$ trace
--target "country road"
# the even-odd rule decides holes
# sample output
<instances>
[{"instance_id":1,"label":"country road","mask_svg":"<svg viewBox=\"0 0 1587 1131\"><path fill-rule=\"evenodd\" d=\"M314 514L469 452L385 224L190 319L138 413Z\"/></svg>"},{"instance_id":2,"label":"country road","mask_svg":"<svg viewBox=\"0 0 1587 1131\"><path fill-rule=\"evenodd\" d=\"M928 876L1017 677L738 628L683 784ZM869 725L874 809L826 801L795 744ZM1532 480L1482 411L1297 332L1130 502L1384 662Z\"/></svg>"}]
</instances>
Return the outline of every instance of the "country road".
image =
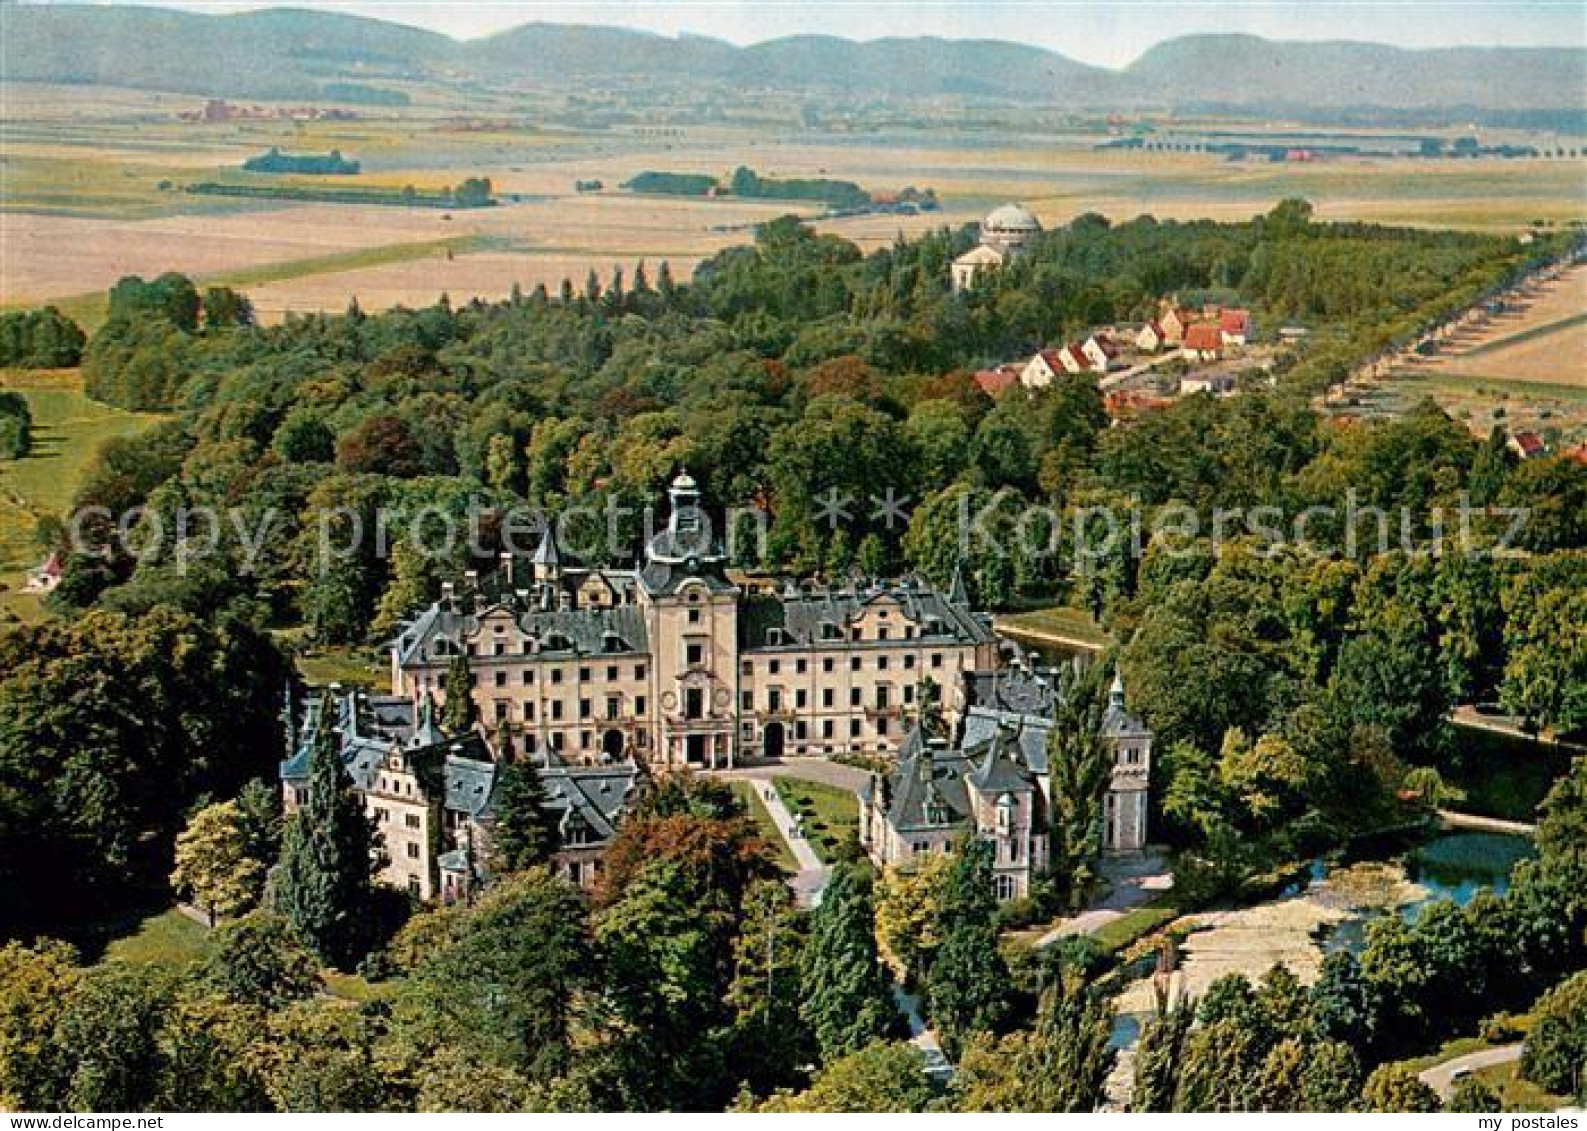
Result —
<instances>
[{"instance_id":1,"label":"country road","mask_svg":"<svg viewBox=\"0 0 1587 1131\"><path fill-rule=\"evenodd\" d=\"M1479 1051L1450 1059L1418 1073L1418 1078L1437 1093L1441 1099L1447 1099L1454 1090L1454 1074L1462 1070L1470 1071L1519 1060L1525 1047L1523 1042Z\"/></svg>"}]
</instances>

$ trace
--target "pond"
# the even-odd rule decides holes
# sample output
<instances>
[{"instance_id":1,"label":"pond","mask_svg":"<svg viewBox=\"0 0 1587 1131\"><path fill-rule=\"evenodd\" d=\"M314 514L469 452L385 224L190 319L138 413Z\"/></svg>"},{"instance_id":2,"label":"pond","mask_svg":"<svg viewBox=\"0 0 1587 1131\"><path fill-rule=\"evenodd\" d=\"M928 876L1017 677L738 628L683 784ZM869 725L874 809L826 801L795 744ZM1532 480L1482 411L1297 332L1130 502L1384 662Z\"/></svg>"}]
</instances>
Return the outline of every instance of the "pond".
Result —
<instances>
[{"instance_id":1,"label":"pond","mask_svg":"<svg viewBox=\"0 0 1587 1131\"><path fill-rule=\"evenodd\" d=\"M1515 835L1477 832L1448 832L1436 836L1408 850L1398 858L1408 880L1420 889L1416 897L1392 909L1408 921L1413 920L1423 905L1447 898L1459 906L1465 906L1483 889L1502 895L1508 888L1510 872L1516 863L1535 854L1529 839ZM1345 949L1358 953L1365 944L1366 924L1389 911L1389 907L1354 908L1350 917L1333 927L1324 943L1325 951ZM1326 879L1332 870L1326 860L1313 863L1312 877L1314 884Z\"/></svg>"},{"instance_id":2,"label":"pond","mask_svg":"<svg viewBox=\"0 0 1587 1131\"><path fill-rule=\"evenodd\" d=\"M1240 971L1254 982L1276 961L1281 961L1309 983L1324 954L1341 948L1358 954L1364 946L1368 922L1394 912L1410 920L1429 902L1447 898L1464 907L1481 890L1506 892L1512 866L1533 854L1531 842L1522 836L1476 832L1444 832L1413 844L1379 841L1349 857L1314 861L1309 878L1279 898L1251 906L1199 915L1205 926L1186 940L1182 953L1181 990L1199 997L1217 975ZM1130 985L1120 998L1109 1044L1118 1049L1133 1045L1151 1012L1151 957L1128 972Z\"/></svg>"}]
</instances>

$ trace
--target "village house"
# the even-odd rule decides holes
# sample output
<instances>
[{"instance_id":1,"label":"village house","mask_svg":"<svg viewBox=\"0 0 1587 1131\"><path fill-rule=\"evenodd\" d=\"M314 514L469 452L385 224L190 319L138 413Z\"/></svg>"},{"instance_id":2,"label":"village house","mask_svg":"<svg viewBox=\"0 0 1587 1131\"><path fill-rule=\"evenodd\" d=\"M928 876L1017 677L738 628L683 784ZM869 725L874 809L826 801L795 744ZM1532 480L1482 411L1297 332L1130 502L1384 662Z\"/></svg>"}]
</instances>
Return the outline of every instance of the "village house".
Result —
<instances>
[{"instance_id":1,"label":"village house","mask_svg":"<svg viewBox=\"0 0 1587 1131\"><path fill-rule=\"evenodd\" d=\"M994 398L1009 388L1021 383L1022 368L1011 364L1005 364L993 368L977 370L972 377L978 387L989 396Z\"/></svg>"},{"instance_id":2,"label":"village house","mask_svg":"<svg viewBox=\"0 0 1587 1131\"><path fill-rule=\"evenodd\" d=\"M1179 392L1183 397L1199 393L1209 393L1216 396L1230 395L1235 390L1235 380L1233 375L1228 373L1192 373L1181 377L1179 383Z\"/></svg>"},{"instance_id":3,"label":"village house","mask_svg":"<svg viewBox=\"0 0 1587 1131\"><path fill-rule=\"evenodd\" d=\"M635 570L581 569L565 565L549 528L527 569L508 557L493 575L443 587L443 597L402 628L392 647L392 692L417 702L430 695L444 702L446 673L458 656L468 664L479 714L494 729L507 723L532 756L548 750L571 762L588 764L631 757L658 771L733 766L742 758L896 753L905 736L905 719L925 683L943 689L950 717L958 717L961 675L995 663L996 640L987 618L971 610L962 582L941 593L923 580L857 581L837 585L788 582L771 594L749 595L727 579L693 480L685 473L672 482L669 524L651 542Z\"/></svg>"},{"instance_id":4,"label":"village house","mask_svg":"<svg viewBox=\"0 0 1587 1131\"><path fill-rule=\"evenodd\" d=\"M1025 668L972 672L966 679L967 706L956 743L928 735L920 726L912 730L891 773L874 775L861 797L860 842L877 865L906 866L916 855L946 851L959 837L973 834L994 844L994 885L999 900L1025 897L1048 868L1047 830L1052 804L1052 778L1048 758L1055 704L1053 682ZM1153 736L1148 728L1126 709L1123 680L1115 675L1100 728L1112 765L1103 801L1101 849L1106 856L1142 853L1148 841L1148 794Z\"/></svg>"},{"instance_id":5,"label":"village house","mask_svg":"<svg viewBox=\"0 0 1587 1131\"><path fill-rule=\"evenodd\" d=\"M976 247L955 259L951 267L952 286L955 293L972 289L981 273L999 268L1012 259L1026 252L1042 230L1040 224L1031 213L1019 205L1011 203L997 208L987 215L980 225L980 241Z\"/></svg>"},{"instance_id":6,"label":"village house","mask_svg":"<svg viewBox=\"0 0 1587 1131\"><path fill-rule=\"evenodd\" d=\"M1522 460L1538 459L1547 454L1546 444L1537 433L1528 431L1510 433L1507 445L1510 451Z\"/></svg>"},{"instance_id":7,"label":"village house","mask_svg":"<svg viewBox=\"0 0 1587 1131\"><path fill-rule=\"evenodd\" d=\"M1160 321L1154 319L1147 322L1137 334L1135 340L1137 348L1145 352L1156 352L1168 345L1167 333Z\"/></svg>"},{"instance_id":8,"label":"village house","mask_svg":"<svg viewBox=\"0 0 1587 1131\"><path fill-rule=\"evenodd\" d=\"M1188 309L1165 301L1156 323L1161 327L1164 345L1175 346L1181 343L1188 328L1197 321L1195 314Z\"/></svg>"},{"instance_id":9,"label":"village house","mask_svg":"<svg viewBox=\"0 0 1587 1131\"><path fill-rule=\"evenodd\" d=\"M495 749L480 731L449 736L436 724L434 705L429 699L417 703L403 696L373 696L356 689L332 697L332 719L343 767L374 825L383 859L377 880L423 900L461 898L488 878L498 766L518 755L511 749ZM593 767L571 766L548 754L537 759L550 810L557 816L560 845L551 867L578 885L589 887L599 878L601 853L613 836L621 813L634 798L641 772L631 759ZM323 725L321 701L305 704L292 756L279 765L284 811L291 813L308 799L310 756Z\"/></svg>"},{"instance_id":10,"label":"village house","mask_svg":"<svg viewBox=\"0 0 1587 1131\"><path fill-rule=\"evenodd\" d=\"M1097 373L1107 373L1120 354L1120 349L1112 337L1106 334L1093 334L1079 347L1089 369Z\"/></svg>"},{"instance_id":11,"label":"village house","mask_svg":"<svg viewBox=\"0 0 1587 1131\"><path fill-rule=\"evenodd\" d=\"M64 574L64 566L58 553L52 553L40 567L29 573L24 584L24 592L47 595L53 592L60 584Z\"/></svg>"},{"instance_id":12,"label":"village house","mask_svg":"<svg viewBox=\"0 0 1587 1131\"><path fill-rule=\"evenodd\" d=\"M1218 327L1222 343L1226 347L1234 346L1241 347L1247 345L1250 328L1250 317L1247 310L1235 308L1224 308L1218 312Z\"/></svg>"},{"instance_id":13,"label":"village house","mask_svg":"<svg viewBox=\"0 0 1587 1131\"><path fill-rule=\"evenodd\" d=\"M1185 330L1181 350L1182 354L1186 359L1204 362L1215 361L1221 356L1223 348L1222 336L1217 325L1206 323L1194 323Z\"/></svg>"}]
</instances>

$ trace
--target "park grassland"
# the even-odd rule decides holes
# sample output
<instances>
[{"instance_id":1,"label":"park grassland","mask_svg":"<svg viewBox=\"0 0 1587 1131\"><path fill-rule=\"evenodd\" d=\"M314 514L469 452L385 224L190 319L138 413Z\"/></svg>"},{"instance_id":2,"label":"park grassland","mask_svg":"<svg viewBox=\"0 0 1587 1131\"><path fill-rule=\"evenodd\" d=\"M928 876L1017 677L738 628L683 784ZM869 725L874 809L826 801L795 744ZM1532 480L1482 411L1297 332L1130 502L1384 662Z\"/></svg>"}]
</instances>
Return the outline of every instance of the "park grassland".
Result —
<instances>
[{"instance_id":1,"label":"park grassland","mask_svg":"<svg viewBox=\"0 0 1587 1131\"><path fill-rule=\"evenodd\" d=\"M793 875L799 871L799 865L759 795L760 783L748 780L735 780L728 783L732 791L745 807L748 814L755 824L758 834L772 852L779 869L787 875Z\"/></svg>"},{"instance_id":2,"label":"park grassland","mask_svg":"<svg viewBox=\"0 0 1587 1131\"><path fill-rule=\"evenodd\" d=\"M785 776L777 776L773 782L785 805L801 822L805 839L824 864L834 862L858 844L858 799L854 793L844 788Z\"/></svg>"},{"instance_id":3,"label":"park grassland","mask_svg":"<svg viewBox=\"0 0 1587 1131\"><path fill-rule=\"evenodd\" d=\"M110 438L136 436L163 418L157 415L128 412L92 401L84 394L80 374L75 370L28 371L0 370L0 387L22 393L33 416L33 450L21 461L0 461L0 586L0 611L35 620L40 612L38 598L18 591L28 569L38 564L39 553L34 543L35 523L44 516L65 516L101 445Z\"/></svg>"}]
</instances>

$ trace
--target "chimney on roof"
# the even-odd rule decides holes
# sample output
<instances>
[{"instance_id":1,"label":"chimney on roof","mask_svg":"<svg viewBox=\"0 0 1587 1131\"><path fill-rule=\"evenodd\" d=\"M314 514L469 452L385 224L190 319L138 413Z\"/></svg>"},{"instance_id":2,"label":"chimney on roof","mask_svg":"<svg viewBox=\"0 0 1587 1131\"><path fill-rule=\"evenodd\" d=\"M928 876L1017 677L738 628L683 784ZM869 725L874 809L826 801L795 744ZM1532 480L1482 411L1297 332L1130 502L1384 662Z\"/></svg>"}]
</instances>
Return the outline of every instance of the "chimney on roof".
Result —
<instances>
[{"instance_id":1,"label":"chimney on roof","mask_svg":"<svg viewBox=\"0 0 1587 1131\"><path fill-rule=\"evenodd\" d=\"M441 584L441 602L449 609L455 608L456 594L456 589L455 584L451 581L443 581Z\"/></svg>"},{"instance_id":2,"label":"chimney on roof","mask_svg":"<svg viewBox=\"0 0 1587 1131\"><path fill-rule=\"evenodd\" d=\"M510 591L515 585L515 576L514 555L510 552L504 551L499 554L500 566L500 572L506 586Z\"/></svg>"}]
</instances>

